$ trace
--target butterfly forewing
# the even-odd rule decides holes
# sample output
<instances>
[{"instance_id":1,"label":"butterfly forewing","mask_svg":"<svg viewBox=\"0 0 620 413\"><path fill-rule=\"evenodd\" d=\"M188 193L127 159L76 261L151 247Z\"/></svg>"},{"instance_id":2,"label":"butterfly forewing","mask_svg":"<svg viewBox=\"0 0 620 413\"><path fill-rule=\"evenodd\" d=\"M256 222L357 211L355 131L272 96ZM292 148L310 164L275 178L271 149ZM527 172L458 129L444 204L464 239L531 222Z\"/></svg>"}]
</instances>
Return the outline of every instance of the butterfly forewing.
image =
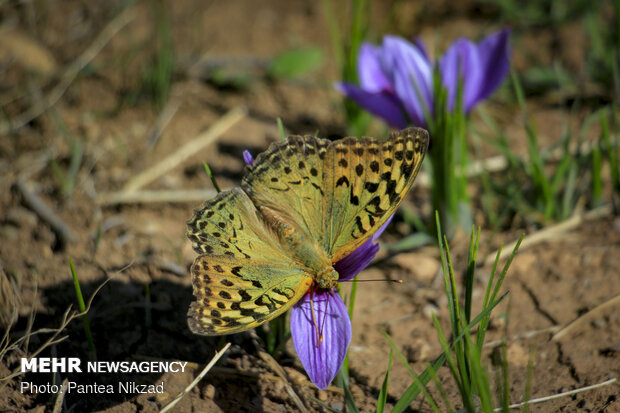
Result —
<instances>
[{"instance_id":1,"label":"butterfly forewing","mask_svg":"<svg viewBox=\"0 0 620 413\"><path fill-rule=\"evenodd\" d=\"M275 210L287 217L313 239L318 240L322 239L322 220L325 214L323 210L323 199L325 195L323 180L323 159L330 141L310 136L289 136L286 141L272 144L268 150L257 157L252 167L248 167L242 182L242 186L256 206L264 206Z\"/></svg>"},{"instance_id":2,"label":"butterfly forewing","mask_svg":"<svg viewBox=\"0 0 620 413\"><path fill-rule=\"evenodd\" d=\"M335 262L352 252L375 233L394 212L413 183L418 172L428 145L428 133L420 128L409 128L393 134L384 142L380 142L373 138L364 138L360 140L349 138L334 142L328 148L324 164L325 199L323 208L325 212L323 232L324 232L323 245Z\"/></svg>"}]
</instances>

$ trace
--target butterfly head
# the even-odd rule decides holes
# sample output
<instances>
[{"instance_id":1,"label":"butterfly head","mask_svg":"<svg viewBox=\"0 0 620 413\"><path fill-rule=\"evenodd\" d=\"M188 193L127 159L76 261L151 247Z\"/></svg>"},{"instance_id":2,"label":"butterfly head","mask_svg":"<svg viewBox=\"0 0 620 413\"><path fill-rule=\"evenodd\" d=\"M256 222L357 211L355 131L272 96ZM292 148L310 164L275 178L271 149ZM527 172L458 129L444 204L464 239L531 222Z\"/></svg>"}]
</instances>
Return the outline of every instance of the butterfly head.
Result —
<instances>
[{"instance_id":1,"label":"butterfly head","mask_svg":"<svg viewBox=\"0 0 620 413\"><path fill-rule=\"evenodd\" d=\"M337 282L339 278L339 274L334 268L330 266L321 272L315 277L315 281L319 288L327 290L333 289L333 288L337 287Z\"/></svg>"}]
</instances>

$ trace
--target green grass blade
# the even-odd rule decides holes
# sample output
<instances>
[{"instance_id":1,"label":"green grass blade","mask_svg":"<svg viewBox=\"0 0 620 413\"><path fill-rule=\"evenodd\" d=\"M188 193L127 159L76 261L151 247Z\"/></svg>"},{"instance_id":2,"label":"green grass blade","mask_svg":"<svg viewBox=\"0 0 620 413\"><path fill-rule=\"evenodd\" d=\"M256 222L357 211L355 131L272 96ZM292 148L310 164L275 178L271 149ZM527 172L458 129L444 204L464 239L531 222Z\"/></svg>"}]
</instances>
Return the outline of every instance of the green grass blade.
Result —
<instances>
[{"instance_id":1,"label":"green grass blade","mask_svg":"<svg viewBox=\"0 0 620 413\"><path fill-rule=\"evenodd\" d=\"M70 269L73 279L79 308L81 313L83 313L86 311L86 307L81 290L77 274L73 263L71 258L69 258ZM95 361L96 357L96 351L90 327L88 316L86 313L82 317L82 321L87 341L90 359Z\"/></svg>"},{"instance_id":2,"label":"green grass blade","mask_svg":"<svg viewBox=\"0 0 620 413\"><path fill-rule=\"evenodd\" d=\"M388 391L389 377L391 369L393 357L393 352L394 351L390 350L388 366L377 401L377 413L383 413L387 401Z\"/></svg>"},{"instance_id":3,"label":"green grass blade","mask_svg":"<svg viewBox=\"0 0 620 413\"><path fill-rule=\"evenodd\" d=\"M419 376L418 374L419 381L414 381L405 391L394 407L392 412L396 413L404 411L417 397L422 390L420 386L424 386L431 380L431 374L428 367ZM490 316L492 310L508 295L508 291L494 301L491 301L490 305L478 314L467 326L466 332L470 330L484 318ZM436 372L446 361L446 355L443 353L433 361L429 367ZM460 342L462 340L464 333L461 333L453 342L453 346Z\"/></svg>"},{"instance_id":4,"label":"green grass blade","mask_svg":"<svg viewBox=\"0 0 620 413\"><path fill-rule=\"evenodd\" d=\"M336 377L336 381L338 385L343 389L344 393L345 403L347 407L348 412L353 413L359 413L359 410L356 405L348 383L348 377L345 377L343 369L341 368Z\"/></svg>"},{"instance_id":5,"label":"green grass blade","mask_svg":"<svg viewBox=\"0 0 620 413\"><path fill-rule=\"evenodd\" d=\"M323 64L324 58L322 49L316 46L308 46L310 47L295 48L279 54L273 58L268 68L268 75L275 79L287 79L300 77L308 74L318 69Z\"/></svg>"},{"instance_id":6,"label":"green grass blade","mask_svg":"<svg viewBox=\"0 0 620 413\"><path fill-rule=\"evenodd\" d=\"M608 110L606 111L601 111L600 116L600 126L601 130L600 134L600 138L607 152L607 161L609 162L611 175L612 187L615 191L620 191L620 169L618 163L618 149L617 140L616 138L612 144L609 117L613 112Z\"/></svg>"},{"instance_id":7,"label":"green grass blade","mask_svg":"<svg viewBox=\"0 0 620 413\"><path fill-rule=\"evenodd\" d=\"M207 163L203 161L204 168L212 183L217 192L219 193L222 191L221 190L219 186L216 181L216 180L208 164Z\"/></svg>"},{"instance_id":8,"label":"green grass blade","mask_svg":"<svg viewBox=\"0 0 620 413\"><path fill-rule=\"evenodd\" d=\"M524 393L523 400L528 401L531 399L531 392L533 373L534 358L532 349L530 349L528 360L526 380ZM525 403L521 410L524 413L529 413L529 404Z\"/></svg>"},{"instance_id":9,"label":"green grass blade","mask_svg":"<svg viewBox=\"0 0 620 413\"><path fill-rule=\"evenodd\" d=\"M281 140L286 140L286 135L282 120L279 116L276 121L279 133Z\"/></svg>"},{"instance_id":10,"label":"green grass blade","mask_svg":"<svg viewBox=\"0 0 620 413\"><path fill-rule=\"evenodd\" d=\"M397 357L401 363L405 368L413 379L415 384L419 385L419 389L423 392L425 398L433 410L438 412L439 410L436 403L430 394L425 387L426 383L424 384L420 381L419 377L415 372L404 355L392 339L387 332L383 331L384 337L390 346L391 347L390 354L395 353ZM436 377L436 371L432 369L431 365L427 365L427 371L431 378Z\"/></svg>"},{"instance_id":11,"label":"green grass blade","mask_svg":"<svg viewBox=\"0 0 620 413\"><path fill-rule=\"evenodd\" d=\"M470 247L468 253L467 271L465 277L465 320L469 323L471 319L471 313L473 289L474 277L475 276L476 260L479 245L480 235L480 227L477 233L473 227L470 239Z\"/></svg>"},{"instance_id":12,"label":"green grass blade","mask_svg":"<svg viewBox=\"0 0 620 413\"><path fill-rule=\"evenodd\" d=\"M464 374L463 357L459 355L458 351L459 347L464 348L463 341L454 344L453 349L457 356L456 361L452 356L449 345L437 318L435 314L433 314L433 323L438 336L438 339L446 356L446 362L457 385L463 403L465 408L468 412L475 412L475 404L473 398L473 393L469 382L469 378ZM463 338L467 335L468 334L464 334Z\"/></svg>"},{"instance_id":13,"label":"green grass blade","mask_svg":"<svg viewBox=\"0 0 620 413\"><path fill-rule=\"evenodd\" d=\"M438 391L443 402L446 407L444 411L452 412L456 410L451 403L443 386L437 376L435 371L431 368L429 371L431 379L437 390ZM440 412L436 404L430 395L426 396L428 393L425 389L425 395L426 399L429 403L433 400L433 404L431 406L435 412ZM427 369L431 365L427 363Z\"/></svg>"},{"instance_id":14,"label":"green grass blade","mask_svg":"<svg viewBox=\"0 0 620 413\"><path fill-rule=\"evenodd\" d=\"M488 376L485 369L481 363L481 354L473 343L469 334L464 334L464 342L467 353L467 358L469 361L468 366L471 376L472 383L475 385L475 394L477 394L483 412L493 412L493 399L491 394Z\"/></svg>"}]
</instances>

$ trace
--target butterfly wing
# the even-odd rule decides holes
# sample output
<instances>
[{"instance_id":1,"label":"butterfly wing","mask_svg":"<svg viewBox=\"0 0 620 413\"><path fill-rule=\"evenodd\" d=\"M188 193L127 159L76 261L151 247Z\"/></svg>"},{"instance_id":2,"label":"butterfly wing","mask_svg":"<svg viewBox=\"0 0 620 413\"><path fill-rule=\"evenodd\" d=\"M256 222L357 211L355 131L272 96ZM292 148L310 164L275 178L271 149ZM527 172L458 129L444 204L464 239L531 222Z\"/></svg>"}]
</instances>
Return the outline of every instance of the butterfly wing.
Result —
<instances>
[{"instance_id":1,"label":"butterfly wing","mask_svg":"<svg viewBox=\"0 0 620 413\"><path fill-rule=\"evenodd\" d=\"M421 128L409 128L392 134L388 140L381 142L373 138L365 138L361 140L347 138L334 142L328 147L324 160L323 184L325 195L323 209L325 213L323 231L325 235L323 245L335 262L348 255L372 236L387 220L395 211L412 185L419 170L429 142L428 133Z\"/></svg>"},{"instance_id":2,"label":"butterfly wing","mask_svg":"<svg viewBox=\"0 0 620 413\"><path fill-rule=\"evenodd\" d=\"M264 206L276 211L295 224L313 239L319 241L324 238L323 227L325 189L323 185L323 159L326 154L330 141L311 136L290 136L284 141L274 143L256 158L252 166L246 167L246 173L242 181L242 186L256 206Z\"/></svg>"},{"instance_id":3,"label":"butterfly wing","mask_svg":"<svg viewBox=\"0 0 620 413\"><path fill-rule=\"evenodd\" d=\"M369 238L394 212L411 186L419 170L428 145L428 132L419 128L409 128L392 134L385 143L372 138L347 138L332 142L312 136L291 136L285 141L272 144L268 150L257 157L252 167L248 167L241 185L256 206L265 206L275 210L297 224L321 245L334 262L348 255Z\"/></svg>"},{"instance_id":4,"label":"butterfly wing","mask_svg":"<svg viewBox=\"0 0 620 413\"><path fill-rule=\"evenodd\" d=\"M193 247L200 254L191 267L193 291L197 301L192 302L188 313L190 329L195 333L209 335L231 334L255 327L277 316L293 305L308 289L313 279L282 250L273 234L258 217L256 208L243 190L236 188L230 191L223 192L213 199L205 203L201 209L195 211L193 218L189 221L187 235Z\"/></svg>"}]
</instances>

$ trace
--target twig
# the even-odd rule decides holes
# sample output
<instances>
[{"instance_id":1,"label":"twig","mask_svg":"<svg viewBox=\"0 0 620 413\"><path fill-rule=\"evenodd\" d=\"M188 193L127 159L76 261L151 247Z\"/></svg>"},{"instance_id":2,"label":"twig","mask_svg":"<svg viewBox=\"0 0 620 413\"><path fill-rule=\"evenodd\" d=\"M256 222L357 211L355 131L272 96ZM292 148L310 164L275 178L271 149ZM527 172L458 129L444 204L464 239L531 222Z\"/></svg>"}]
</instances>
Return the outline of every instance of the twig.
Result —
<instances>
[{"instance_id":1,"label":"twig","mask_svg":"<svg viewBox=\"0 0 620 413\"><path fill-rule=\"evenodd\" d=\"M258 354L262 360L266 362L267 364L284 382L285 387L289 395L292 399L296 405L299 411L303 413L309 413L306 407L300 398L296 393L292 387L284 370L271 355L264 351L259 348L258 350Z\"/></svg>"},{"instance_id":2,"label":"twig","mask_svg":"<svg viewBox=\"0 0 620 413\"><path fill-rule=\"evenodd\" d=\"M171 100L164 108L160 114L153 127L147 136L147 142L150 147L154 147L158 141L161 134L170 121L174 116L179 108L181 103L179 100Z\"/></svg>"},{"instance_id":3,"label":"twig","mask_svg":"<svg viewBox=\"0 0 620 413\"><path fill-rule=\"evenodd\" d=\"M542 242L554 239L562 240L563 238L559 236L578 227L585 222L594 220L609 216L613 213L613 209L611 205L605 205L596 209L572 217L565 221L542 229L525 237L521 243L520 250ZM516 242L512 242L503 248L500 259L506 258L516 245ZM495 251L487 256L484 262L485 265L492 265L499 251Z\"/></svg>"},{"instance_id":4,"label":"twig","mask_svg":"<svg viewBox=\"0 0 620 413\"><path fill-rule=\"evenodd\" d=\"M67 224L50 209L34 192L29 189L27 184L23 180L18 178L16 182L17 189L21 194L24 200L24 203L31 209L44 221L49 225L57 236L60 244L64 246L69 242L73 242L77 240L77 237Z\"/></svg>"},{"instance_id":5,"label":"twig","mask_svg":"<svg viewBox=\"0 0 620 413\"><path fill-rule=\"evenodd\" d=\"M246 110L241 107L235 107L228 112L207 130L199 135L195 138L161 161L136 176L125 185L124 192L133 192L143 187L166 173L191 156L192 156L213 142L227 130L243 118L246 114Z\"/></svg>"},{"instance_id":6,"label":"twig","mask_svg":"<svg viewBox=\"0 0 620 413\"><path fill-rule=\"evenodd\" d=\"M44 343L32 354L28 358L29 361L38 355L46 348L55 344L57 344L69 337L68 335L58 338L57 338L73 319L80 317L89 312L93 301L98 292L109 282L111 278L109 278L102 282L91 295L84 311L80 313L73 311L71 305L66 309L59 327L54 329L41 329L34 332L30 332L26 335L18 339L13 343L2 350L2 354L6 354L9 350L14 350L18 349L19 345L27 340L31 335L35 335L41 333L52 333L52 336ZM0 383L4 385L13 378L23 374L20 367L19 367L7 376L0 378Z\"/></svg>"},{"instance_id":7,"label":"twig","mask_svg":"<svg viewBox=\"0 0 620 413\"><path fill-rule=\"evenodd\" d=\"M552 338L553 341L558 341L560 340L578 326L581 325L590 320L614 306L620 304L620 294L597 306L574 320L554 334Z\"/></svg>"},{"instance_id":8,"label":"twig","mask_svg":"<svg viewBox=\"0 0 620 413\"><path fill-rule=\"evenodd\" d=\"M514 335L505 339L501 339L489 341L483 344L485 348L494 347L499 345L505 342L505 340L513 341L517 341L532 338L539 335L549 333L554 333L561 329L559 326L552 326L550 327L536 330L526 331L525 333L519 334Z\"/></svg>"},{"instance_id":9,"label":"twig","mask_svg":"<svg viewBox=\"0 0 620 413\"><path fill-rule=\"evenodd\" d=\"M217 195L217 191L210 189L202 189L200 190L141 190L133 192L123 192L123 191L107 193L103 193L97 196L95 200L98 205L105 206L119 204L142 203L175 202L195 202L209 199Z\"/></svg>"},{"instance_id":10,"label":"twig","mask_svg":"<svg viewBox=\"0 0 620 413\"><path fill-rule=\"evenodd\" d=\"M4 135L25 125L42 114L51 107L56 104L80 72L89 62L93 60L96 56L118 32L135 18L136 13L134 8L128 8L115 17L101 32L87 49L72 63L67 67L58 84L44 99L39 100L23 113L5 122L0 123L0 135Z\"/></svg>"},{"instance_id":11,"label":"twig","mask_svg":"<svg viewBox=\"0 0 620 413\"><path fill-rule=\"evenodd\" d=\"M61 387L58 393L53 409L53 413L61 413L62 411L62 405L64 398L65 395L67 391L68 384L68 380L69 379L65 378L62 383Z\"/></svg>"},{"instance_id":12,"label":"twig","mask_svg":"<svg viewBox=\"0 0 620 413\"><path fill-rule=\"evenodd\" d=\"M245 370L238 370L234 368L214 366L211 370L216 376L239 376L257 381L266 380L277 382L281 382L285 381L281 377L272 374ZM162 358L136 354L137 355L132 355L132 359L146 361L177 361L175 360ZM340 388L330 384L325 390L336 394L343 395L344 391ZM315 385L310 381L306 379L299 380L295 382L301 386L315 387ZM198 363L191 362L187 362L186 367L197 370L201 367Z\"/></svg>"},{"instance_id":13,"label":"twig","mask_svg":"<svg viewBox=\"0 0 620 413\"><path fill-rule=\"evenodd\" d=\"M213 366L223 355L227 351L231 344L232 343L228 343L218 352L217 352L209 363L196 378L192 383L191 383L170 402L163 408L161 409L160 413L165 413L174 407L181 399L183 397L195 387L209 371Z\"/></svg>"},{"instance_id":14,"label":"twig","mask_svg":"<svg viewBox=\"0 0 620 413\"><path fill-rule=\"evenodd\" d=\"M536 403L540 403L559 398L576 394L594 389L612 384L616 382L617 378L612 378L603 382L593 385L588 386L557 394L534 399L527 401L515 404L509 405L508 408L513 409ZM504 408L495 408L494 411L502 411Z\"/></svg>"}]
</instances>

